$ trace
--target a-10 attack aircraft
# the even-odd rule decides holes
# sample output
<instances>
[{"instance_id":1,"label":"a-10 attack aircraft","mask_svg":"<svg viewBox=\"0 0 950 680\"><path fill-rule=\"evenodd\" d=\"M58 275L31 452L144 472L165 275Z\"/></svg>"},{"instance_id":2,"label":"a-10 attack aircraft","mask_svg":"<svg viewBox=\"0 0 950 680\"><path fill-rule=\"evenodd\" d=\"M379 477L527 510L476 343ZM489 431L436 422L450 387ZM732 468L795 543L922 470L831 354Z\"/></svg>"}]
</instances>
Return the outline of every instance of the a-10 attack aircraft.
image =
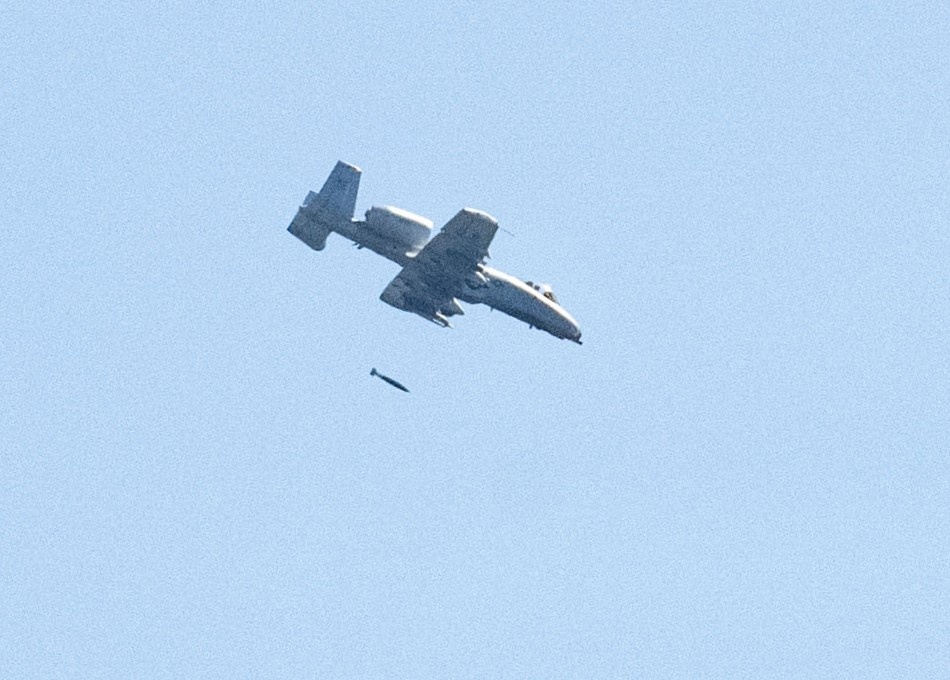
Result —
<instances>
[{"instance_id":1,"label":"a-10 attack aircraft","mask_svg":"<svg viewBox=\"0 0 950 680\"><path fill-rule=\"evenodd\" d=\"M371 207L363 221L353 219L361 171L358 167L339 161L318 194L310 191L287 230L315 250L322 250L330 233L335 232L352 241L360 248L367 248L397 263L403 268L381 293L380 300L401 310L412 312L444 327L450 327L448 317L464 314L459 302L485 304L555 336L581 344L581 333L577 323L558 302L549 286L527 282L485 265L489 245L498 227L497 221L485 212L467 208L460 211L429 241L433 225L430 220L395 207Z\"/></svg>"}]
</instances>

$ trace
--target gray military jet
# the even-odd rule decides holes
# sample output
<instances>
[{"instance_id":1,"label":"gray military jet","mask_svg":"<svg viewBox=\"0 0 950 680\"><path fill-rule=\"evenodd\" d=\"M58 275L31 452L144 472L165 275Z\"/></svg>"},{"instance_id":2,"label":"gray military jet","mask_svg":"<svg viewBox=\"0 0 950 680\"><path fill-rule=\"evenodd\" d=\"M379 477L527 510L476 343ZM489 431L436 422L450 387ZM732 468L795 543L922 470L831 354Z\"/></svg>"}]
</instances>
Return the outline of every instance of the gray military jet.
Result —
<instances>
[{"instance_id":1,"label":"gray military jet","mask_svg":"<svg viewBox=\"0 0 950 680\"><path fill-rule=\"evenodd\" d=\"M335 232L352 241L360 248L369 249L400 265L402 269L383 291L379 299L394 307L417 314L443 327L450 327L449 317L465 313L458 302L485 304L559 338L581 343L581 332L577 323L556 299L550 286L524 281L485 265L489 245L499 227L497 221L485 212L468 208L461 210L429 241L433 225L431 221L402 209L388 206L370 208L362 221L353 219L361 172L358 167L339 161L318 194L310 191L287 230L316 251L322 250L330 233Z\"/></svg>"}]
</instances>

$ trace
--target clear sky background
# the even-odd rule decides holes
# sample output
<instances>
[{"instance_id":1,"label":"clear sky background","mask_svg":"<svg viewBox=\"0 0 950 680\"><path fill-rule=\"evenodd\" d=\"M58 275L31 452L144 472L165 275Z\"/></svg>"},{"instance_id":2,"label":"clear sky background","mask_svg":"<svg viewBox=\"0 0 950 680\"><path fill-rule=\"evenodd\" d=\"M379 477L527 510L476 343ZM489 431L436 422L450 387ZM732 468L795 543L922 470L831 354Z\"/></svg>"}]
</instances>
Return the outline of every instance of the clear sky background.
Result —
<instances>
[{"instance_id":1,"label":"clear sky background","mask_svg":"<svg viewBox=\"0 0 950 680\"><path fill-rule=\"evenodd\" d=\"M950 661L950 12L942 2L669 3L326 2L322 3L13 3L0 8L0 183L0 673L5 677L600 677L947 677ZM397 267L334 236L317 254L284 231L308 190L316 190L339 158L365 170L356 212L391 203L444 223L464 205L488 211L500 221L491 265L552 286L584 331L584 346L562 341L475 305L447 331L377 300ZM369 376L372 366L407 384L408 396Z\"/></svg>"}]
</instances>

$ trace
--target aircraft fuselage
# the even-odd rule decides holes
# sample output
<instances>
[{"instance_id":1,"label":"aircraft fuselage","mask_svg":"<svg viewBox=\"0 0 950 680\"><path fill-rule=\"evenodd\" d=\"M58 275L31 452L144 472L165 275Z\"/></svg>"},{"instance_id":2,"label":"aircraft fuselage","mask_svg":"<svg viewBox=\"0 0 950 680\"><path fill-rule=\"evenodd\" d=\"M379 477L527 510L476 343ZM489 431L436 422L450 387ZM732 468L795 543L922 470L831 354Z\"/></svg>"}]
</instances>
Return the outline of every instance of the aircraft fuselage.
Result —
<instances>
[{"instance_id":1,"label":"aircraft fuselage","mask_svg":"<svg viewBox=\"0 0 950 680\"><path fill-rule=\"evenodd\" d=\"M486 280L486 284L476 288L470 288L457 297L464 302L484 304L562 339L567 339L580 343L581 334L576 321L559 305L547 298L539 291L518 278L491 267L482 266L480 272Z\"/></svg>"}]
</instances>

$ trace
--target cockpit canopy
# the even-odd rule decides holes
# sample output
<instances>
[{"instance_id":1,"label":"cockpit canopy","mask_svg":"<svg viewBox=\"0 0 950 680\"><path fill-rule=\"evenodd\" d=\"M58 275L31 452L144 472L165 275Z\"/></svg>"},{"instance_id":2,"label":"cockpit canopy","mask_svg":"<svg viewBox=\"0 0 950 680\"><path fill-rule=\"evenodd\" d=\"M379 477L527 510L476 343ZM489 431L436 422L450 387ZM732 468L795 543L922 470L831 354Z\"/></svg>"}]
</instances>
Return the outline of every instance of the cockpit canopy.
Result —
<instances>
[{"instance_id":1,"label":"cockpit canopy","mask_svg":"<svg viewBox=\"0 0 950 680\"><path fill-rule=\"evenodd\" d=\"M525 283L542 294L542 295L556 304L560 304L553 292L552 287L548 284L536 284L530 281L526 281Z\"/></svg>"}]
</instances>

